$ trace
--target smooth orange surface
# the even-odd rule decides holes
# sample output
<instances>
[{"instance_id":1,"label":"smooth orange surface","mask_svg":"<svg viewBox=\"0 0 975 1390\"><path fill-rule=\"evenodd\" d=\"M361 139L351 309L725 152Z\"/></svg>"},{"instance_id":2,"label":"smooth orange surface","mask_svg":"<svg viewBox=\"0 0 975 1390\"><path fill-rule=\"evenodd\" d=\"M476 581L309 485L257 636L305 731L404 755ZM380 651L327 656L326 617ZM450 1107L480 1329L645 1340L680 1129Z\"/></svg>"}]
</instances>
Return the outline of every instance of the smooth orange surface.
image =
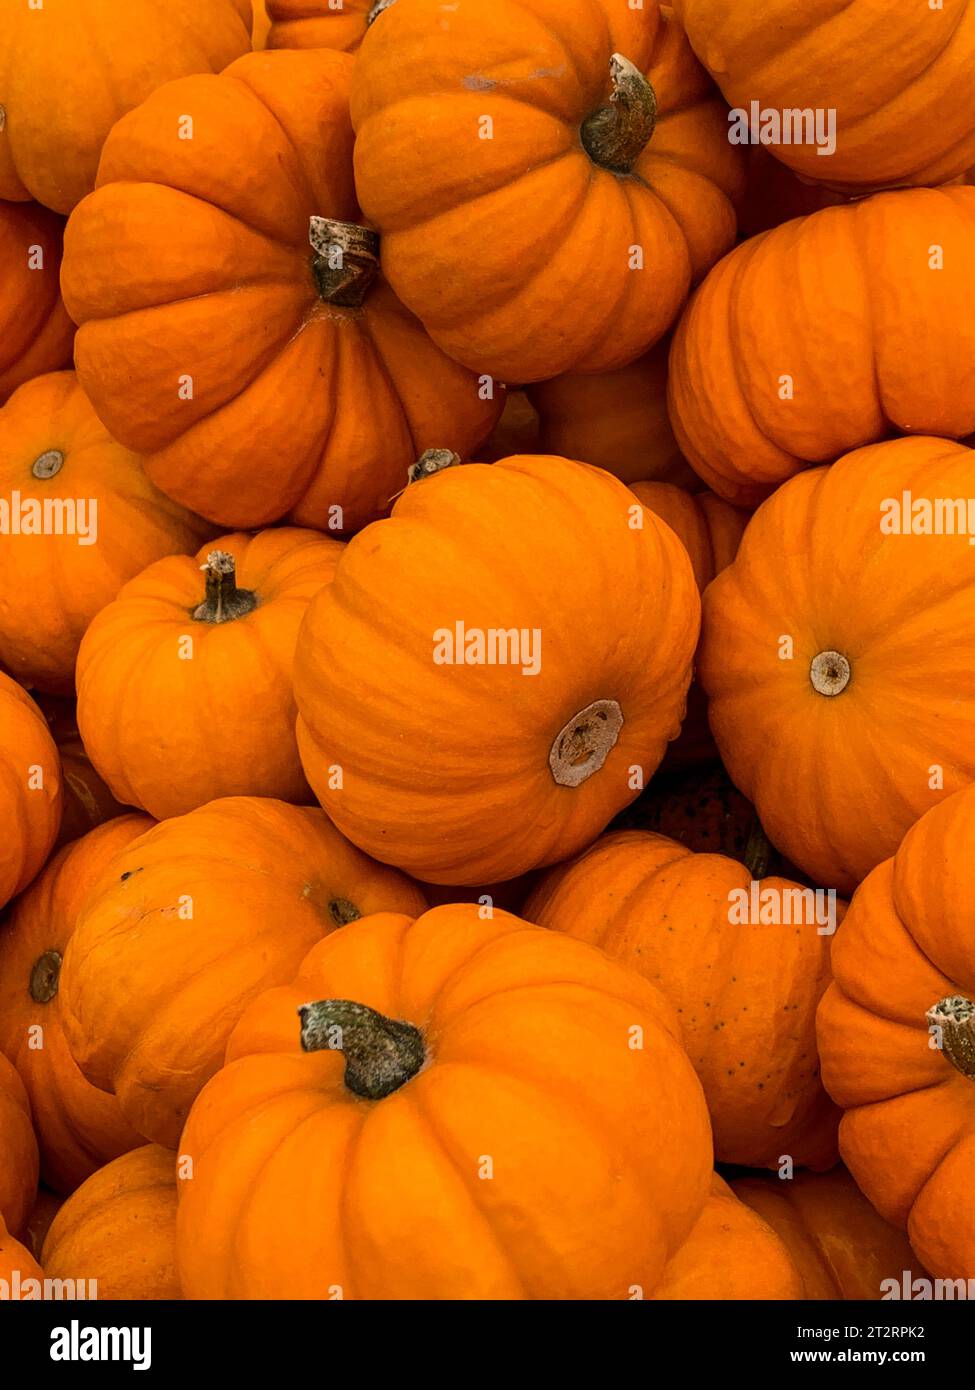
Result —
<instances>
[{"instance_id":1,"label":"smooth orange surface","mask_svg":"<svg viewBox=\"0 0 975 1390\"><path fill-rule=\"evenodd\" d=\"M655 481L639 481L629 484L637 499L672 528L688 552L701 593L716 575L729 565L734 558L750 514L709 492L691 493L671 483Z\"/></svg>"}]
</instances>

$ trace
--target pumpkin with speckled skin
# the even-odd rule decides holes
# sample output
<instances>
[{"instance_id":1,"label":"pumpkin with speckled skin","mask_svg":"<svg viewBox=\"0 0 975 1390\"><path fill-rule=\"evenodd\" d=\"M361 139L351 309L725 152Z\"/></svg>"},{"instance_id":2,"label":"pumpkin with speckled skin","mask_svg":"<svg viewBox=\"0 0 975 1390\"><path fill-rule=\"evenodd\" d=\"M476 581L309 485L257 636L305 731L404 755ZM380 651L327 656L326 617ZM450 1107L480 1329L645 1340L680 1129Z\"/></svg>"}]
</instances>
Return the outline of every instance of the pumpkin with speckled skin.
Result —
<instances>
[{"instance_id":1,"label":"pumpkin with speckled skin","mask_svg":"<svg viewBox=\"0 0 975 1390\"><path fill-rule=\"evenodd\" d=\"M60 760L43 715L21 686L0 671L0 862L0 906L26 887L43 865L57 837L62 813Z\"/></svg>"},{"instance_id":2,"label":"pumpkin with speckled skin","mask_svg":"<svg viewBox=\"0 0 975 1390\"><path fill-rule=\"evenodd\" d=\"M70 361L75 329L62 302L59 278L62 255L63 220L37 203L12 204L0 202L0 280L4 289L0 301L0 404L19 386L39 374L66 366Z\"/></svg>"},{"instance_id":3,"label":"pumpkin with speckled skin","mask_svg":"<svg viewBox=\"0 0 975 1390\"><path fill-rule=\"evenodd\" d=\"M0 1225L5 1222L8 1229L19 1234L23 1230L36 1197L39 1169L38 1148L33 1128L30 1105L26 1090L13 1064L0 1051Z\"/></svg>"}]
</instances>

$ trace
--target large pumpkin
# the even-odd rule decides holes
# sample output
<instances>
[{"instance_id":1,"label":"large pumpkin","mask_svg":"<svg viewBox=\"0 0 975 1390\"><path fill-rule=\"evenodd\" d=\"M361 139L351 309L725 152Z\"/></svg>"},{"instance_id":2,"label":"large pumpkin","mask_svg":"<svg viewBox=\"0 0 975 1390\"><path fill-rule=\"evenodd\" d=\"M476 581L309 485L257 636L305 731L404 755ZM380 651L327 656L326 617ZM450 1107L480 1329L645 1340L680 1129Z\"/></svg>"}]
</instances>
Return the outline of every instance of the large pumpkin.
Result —
<instances>
[{"instance_id":1,"label":"large pumpkin","mask_svg":"<svg viewBox=\"0 0 975 1390\"><path fill-rule=\"evenodd\" d=\"M158 561L126 585L116 599L100 612L86 632L78 658L78 724L89 756L117 799L162 819L183 813L218 797L236 795L272 796L301 803L313 800L301 768L294 736L296 711L292 689L292 665L299 626L310 597L332 577L343 544L311 531L283 527L258 534L225 536L193 557L181 555Z\"/></svg>"},{"instance_id":2,"label":"large pumpkin","mask_svg":"<svg viewBox=\"0 0 975 1390\"><path fill-rule=\"evenodd\" d=\"M32 1123L30 1103L24 1086L15 1068L4 1053L0 1051L0 1228L5 1223L10 1231L19 1234L23 1231L34 1203L37 1190L39 1169L38 1148Z\"/></svg>"},{"instance_id":3,"label":"large pumpkin","mask_svg":"<svg viewBox=\"0 0 975 1390\"><path fill-rule=\"evenodd\" d=\"M975 188L903 190L820 211L746 241L714 268L683 316L671 350L669 386L671 420L683 454L712 489L740 505L754 505L795 472L896 432L963 437L975 430L975 401L971 365L975 349Z\"/></svg>"},{"instance_id":4,"label":"large pumpkin","mask_svg":"<svg viewBox=\"0 0 975 1390\"><path fill-rule=\"evenodd\" d=\"M421 911L425 903L418 888L394 870L375 864L343 840L322 811L259 798L226 798L149 830L114 856L88 898L66 950L60 977L60 1015L70 1050L90 1082L116 1095L125 1119L148 1140L174 1147L192 1099L222 1061L226 1038L247 1003L261 990L289 979L306 952L319 938L361 915L380 910Z\"/></svg>"},{"instance_id":5,"label":"large pumpkin","mask_svg":"<svg viewBox=\"0 0 975 1390\"><path fill-rule=\"evenodd\" d=\"M384 511L420 451L444 444L466 456L492 430L504 392L445 358L377 273L377 238L362 225L353 187L348 92L352 57L322 51L250 53L221 75L189 78L165 85L114 127L103 152L96 190L72 216L66 234L63 288L68 309L81 327L76 341L76 369L100 416L119 441L147 456L147 471L163 492L224 526L251 528L290 515L296 522L334 531L355 530Z\"/></svg>"},{"instance_id":6,"label":"large pumpkin","mask_svg":"<svg viewBox=\"0 0 975 1390\"><path fill-rule=\"evenodd\" d=\"M397 0L370 29L359 52L352 93L357 188L363 209L383 235L383 266L392 286L446 351L472 368L514 383L543 380L568 371L605 371L630 362L660 338L678 315L690 287L732 243L736 232L733 199L742 180L741 156L728 142L725 109L669 12L651 0L638 12L616 0L577 0L569 7L546 0L470 0L448 7L435 0Z\"/></svg>"},{"instance_id":7,"label":"large pumpkin","mask_svg":"<svg viewBox=\"0 0 975 1390\"><path fill-rule=\"evenodd\" d=\"M55 847L60 848L107 821L125 813L127 809L116 800L104 781L92 766L77 726L75 701L64 697L38 696L38 703L44 714L59 755L61 765L63 800L63 813Z\"/></svg>"},{"instance_id":8,"label":"large pumpkin","mask_svg":"<svg viewBox=\"0 0 975 1390\"><path fill-rule=\"evenodd\" d=\"M45 1239L40 1260L49 1279L95 1281L98 1300L179 1300L182 1296L176 1269L176 1154L157 1145L140 1146L113 1160L88 1178L59 1209Z\"/></svg>"},{"instance_id":9,"label":"large pumpkin","mask_svg":"<svg viewBox=\"0 0 975 1390\"><path fill-rule=\"evenodd\" d=\"M836 1114L821 1085L815 1038L815 1010L829 979L829 934L844 911L839 903L833 922L827 921L827 902L781 878L755 879L741 863L718 855L697 855L663 836L635 831L609 833L576 860L553 870L530 896L523 914L529 920L597 946L659 987L676 1007L689 1057L702 1082L712 1118L717 1159L752 1167L773 1167L787 1154L797 1163L824 1169L836 1161Z\"/></svg>"},{"instance_id":10,"label":"large pumpkin","mask_svg":"<svg viewBox=\"0 0 975 1390\"><path fill-rule=\"evenodd\" d=\"M906 1228L916 1255L935 1276L975 1279L975 915L971 897L971 867L975 846L975 788L969 787L931 810L909 830L894 857L876 868L859 889L832 951L834 980L820 1007L818 1027L825 1085L845 1111L840 1128L841 1152L857 1183L884 1218Z\"/></svg>"},{"instance_id":11,"label":"large pumpkin","mask_svg":"<svg viewBox=\"0 0 975 1390\"><path fill-rule=\"evenodd\" d=\"M782 487L751 519L734 563L709 586L704 598L704 624L697 669L710 699L710 720L723 760L736 784L754 804L771 842L819 883L846 892L895 849L906 829L934 803L975 778L975 653L970 642L975 602L975 551L966 532L975 453L959 444L924 437L890 441L850 453L831 467L804 473ZM924 534L924 526L952 529L956 534Z\"/></svg>"},{"instance_id":12,"label":"large pumpkin","mask_svg":"<svg viewBox=\"0 0 975 1390\"><path fill-rule=\"evenodd\" d=\"M86 898L114 856L153 825L149 818L135 814L117 818L60 851L31 886L15 901L0 929L0 1048L16 1066L30 1098L41 1156L41 1171L45 1183L59 1193L70 1193L101 1165L140 1143L140 1137L123 1118L116 1097L89 1084L73 1059L64 1036L59 986L62 961Z\"/></svg>"},{"instance_id":13,"label":"large pumpkin","mask_svg":"<svg viewBox=\"0 0 975 1390\"><path fill-rule=\"evenodd\" d=\"M835 148L829 149L828 132L805 121L800 134L778 139L767 147L789 167L813 179L858 190L896 184L937 184L959 175L975 161L975 112L969 99L975 54L975 7L967 0L937 0L912 4L870 0L838 5L835 0L765 0L761 6L743 6L739 0L673 0L675 11L701 61L708 67L731 107L749 114L754 105L764 114L757 133L776 134L764 113L833 114Z\"/></svg>"},{"instance_id":14,"label":"large pumpkin","mask_svg":"<svg viewBox=\"0 0 975 1390\"><path fill-rule=\"evenodd\" d=\"M82 635L92 618L116 596L120 586L153 561L179 551L193 551L213 529L159 492L146 477L140 459L116 443L96 416L72 371L40 376L20 387L0 411L0 494L12 508L9 527L0 544L0 662L24 684L49 692L68 693L74 690L75 661Z\"/></svg>"},{"instance_id":15,"label":"large pumpkin","mask_svg":"<svg viewBox=\"0 0 975 1390\"><path fill-rule=\"evenodd\" d=\"M92 189L103 144L114 122L161 84L188 73L217 72L250 49L251 0L168 0L164 6L153 0L125 0L125 5L106 5L103 0L71 0L70 4L29 5L21 0L0 0L0 26L5 34L0 67L3 118L0 122L0 198L18 201L31 197L64 214Z\"/></svg>"},{"instance_id":16,"label":"large pumpkin","mask_svg":"<svg viewBox=\"0 0 975 1390\"><path fill-rule=\"evenodd\" d=\"M294 982L257 999L231 1036L226 1065L196 1101L180 1143L181 1160L193 1173L179 1184L178 1244L180 1277L188 1298L403 1299L627 1299L634 1285L650 1290L700 1215L710 1184L710 1140L704 1098L680 1045L674 1014L656 990L594 950L500 912L483 921L473 905L434 908L416 920L384 912L335 933L307 955Z\"/></svg>"},{"instance_id":17,"label":"large pumpkin","mask_svg":"<svg viewBox=\"0 0 975 1390\"><path fill-rule=\"evenodd\" d=\"M300 635L295 668L299 747L309 783L341 831L367 852L434 883L475 883L501 880L565 857L589 842L652 774L681 721L696 638L698 595L687 553L670 529L639 508L628 488L600 470L552 457L516 456L488 466L449 467L409 486L390 517L349 542L332 583L310 603Z\"/></svg>"},{"instance_id":18,"label":"large pumpkin","mask_svg":"<svg viewBox=\"0 0 975 1390\"><path fill-rule=\"evenodd\" d=\"M0 857L0 907L29 883L44 864L57 836L62 812L62 795L59 757L43 715L21 686L0 672Z\"/></svg>"},{"instance_id":19,"label":"large pumpkin","mask_svg":"<svg viewBox=\"0 0 975 1390\"><path fill-rule=\"evenodd\" d=\"M39 374L69 364L75 330L61 299L59 278L62 255L62 219L35 203L17 205L0 202L0 379L0 404L21 384Z\"/></svg>"},{"instance_id":20,"label":"large pumpkin","mask_svg":"<svg viewBox=\"0 0 975 1390\"><path fill-rule=\"evenodd\" d=\"M268 0L267 8L271 23L266 45L270 48L333 48L352 53L359 47L369 26L394 0L343 0L337 5L326 0Z\"/></svg>"}]
</instances>

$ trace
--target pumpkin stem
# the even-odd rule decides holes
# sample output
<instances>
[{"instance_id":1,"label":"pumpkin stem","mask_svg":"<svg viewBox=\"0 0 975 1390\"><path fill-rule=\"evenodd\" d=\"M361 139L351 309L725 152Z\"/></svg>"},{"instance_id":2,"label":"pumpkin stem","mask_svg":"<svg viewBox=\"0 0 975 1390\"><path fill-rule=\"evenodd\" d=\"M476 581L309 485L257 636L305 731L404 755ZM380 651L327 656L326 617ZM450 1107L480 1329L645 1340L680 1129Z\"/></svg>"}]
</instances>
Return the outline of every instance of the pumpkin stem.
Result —
<instances>
[{"instance_id":1,"label":"pumpkin stem","mask_svg":"<svg viewBox=\"0 0 975 1390\"><path fill-rule=\"evenodd\" d=\"M367 26L371 26L381 14L393 4L395 0L376 0L376 2L372 7L367 16L366 22Z\"/></svg>"},{"instance_id":2,"label":"pumpkin stem","mask_svg":"<svg viewBox=\"0 0 975 1390\"><path fill-rule=\"evenodd\" d=\"M379 270L379 238L376 231L354 224L312 215L309 227L309 240L316 254L312 257L312 268L322 301L337 307L360 308Z\"/></svg>"},{"instance_id":3,"label":"pumpkin stem","mask_svg":"<svg viewBox=\"0 0 975 1390\"><path fill-rule=\"evenodd\" d=\"M927 1011L926 1017L929 1025L938 1027L941 1031L941 1050L956 1069L969 1080L975 1081L975 1003L963 995L955 995L944 998Z\"/></svg>"},{"instance_id":4,"label":"pumpkin stem","mask_svg":"<svg viewBox=\"0 0 975 1390\"><path fill-rule=\"evenodd\" d=\"M362 914L350 900L343 898L336 898L329 901L328 910L330 916L337 926L343 926L361 918Z\"/></svg>"},{"instance_id":5,"label":"pumpkin stem","mask_svg":"<svg viewBox=\"0 0 975 1390\"><path fill-rule=\"evenodd\" d=\"M837 696L846 688L852 678L852 668L847 658L840 653L832 650L819 652L814 658L810 667L810 681L817 692L827 697Z\"/></svg>"},{"instance_id":6,"label":"pumpkin stem","mask_svg":"<svg viewBox=\"0 0 975 1390\"><path fill-rule=\"evenodd\" d=\"M602 699L593 702L573 716L557 734L550 749L549 766L555 782L561 786L578 787L601 768L617 740L624 721L621 708L617 701Z\"/></svg>"},{"instance_id":7,"label":"pumpkin stem","mask_svg":"<svg viewBox=\"0 0 975 1390\"><path fill-rule=\"evenodd\" d=\"M608 102L589 115L582 124L580 133L582 145L594 163L612 172L628 175L654 134L657 111L656 96L651 82L631 61L619 54L613 54L610 61L612 92Z\"/></svg>"},{"instance_id":8,"label":"pumpkin stem","mask_svg":"<svg viewBox=\"0 0 975 1390\"><path fill-rule=\"evenodd\" d=\"M228 551L213 551L208 554L206 564L200 568L206 573L206 589L205 600L191 613L194 620L218 624L239 618L252 612L257 607L257 597L252 591L238 588L236 582L235 559Z\"/></svg>"},{"instance_id":9,"label":"pumpkin stem","mask_svg":"<svg viewBox=\"0 0 975 1390\"><path fill-rule=\"evenodd\" d=\"M743 863L753 880L759 880L767 876L771 855L771 845L757 816L750 830L743 854Z\"/></svg>"},{"instance_id":10,"label":"pumpkin stem","mask_svg":"<svg viewBox=\"0 0 975 1390\"><path fill-rule=\"evenodd\" d=\"M65 463L65 455L59 450L48 450L40 455L33 463L31 471L34 478L40 480L47 480L59 473Z\"/></svg>"},{"instance_id":11,"label":"pumpkin stem","mask_svg":"<svg viewBox=\"0 0 975 1390\"><path fill-rule=\"evenodd\" d=\"M52 949L42 953L35 962L31 971L29 983L30 996L35 1003L48 1004L57 995L62 961L62 954Z\"/></svg>"},{"instance_id":12,"label":"pumpkin stem","mask_svg":"<svg viewBox=\"0 0 975 1390\"><path fill-rule=\"evenodd\" d=\"M368 1007L352 1001L328 999L299 1007L301 1047L305 1051L333 1050L342 1052L346 1057L345 1086L363 1099L379 1100L395 1092L419 1072L426 1056L422 1033L412 1024L391 1019Z\"/></svg>"},{"instance_id":13,"label":"pumpkin stem","mask_svg":"<svg viewBox=\"0 0 975 1390\"><path fill-rule=\"evenodd\" d=\"M456 453L447 449L428 449L420 457L408 470L408 482L411 484L440 472L448 468L461 465L461 457Z\"/></svg>"}]
</instances>

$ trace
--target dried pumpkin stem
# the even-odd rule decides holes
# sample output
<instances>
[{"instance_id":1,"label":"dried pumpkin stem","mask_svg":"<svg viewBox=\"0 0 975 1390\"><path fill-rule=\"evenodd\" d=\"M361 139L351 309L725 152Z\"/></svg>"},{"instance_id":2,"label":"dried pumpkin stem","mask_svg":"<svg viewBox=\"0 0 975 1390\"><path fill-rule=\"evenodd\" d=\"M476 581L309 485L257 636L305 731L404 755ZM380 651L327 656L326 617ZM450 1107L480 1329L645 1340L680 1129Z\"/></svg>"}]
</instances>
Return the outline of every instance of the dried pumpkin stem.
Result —
<instances>
[{"instance_id":1,"label":"dried pumpkin stem","mask_svg":"<svg viewBox=\"0 0 975 1390\"><path fill-rule=\"evenodd\" d=\"M384 11L391 7L395 0L376 0L376 2L372 7L367 16L366 22L368 26L372 25Z\"/></svg>"},{"instance_id":2,"label":"dried pumpkin stem","mask_svg":"<svg viewBox=\"0 0 975 1390\"><path fill-rule=\"evenodd\" d=\"M849 660L840 653L830 649L817 654L812 661L809 674L811 683L818 693L827 697L834 697L844 692L852 677L852 670Z\"/></svg>"},{"instance_id":3,"label":"dried pumpkin stem","mask_svg":"<svg viewBox=\"0 0 975 1390\"><path fill-rule=\"evenodd\" d=\"M428 449L420 457L408 470L408 483L414 483L443 471L448 468L457 466L461 464L461 457L453 451L446 449Z\"/></svg>"},{"instance_id":4,"label":"dried pumpkin stem","mask_svg":"<svg viewBox=\"0 0 975 1390\"><path fill-rule=\"evenodd\" d=\"M309 227L309 239L315 253L312 259L312 269L322 300L336 307L358 308L362 305L379 270L379 238L376 231L354 224L312 215Z\"/></svg>"},{"instance_id":5,"label":"dried pumpkin stem","mask_svg":"<svg viewBox=\"0 0 975 1390\"><path fill-rule=\"evenodd\" d=\"M343 926L361 918L362 914L356 906L349 900L345 898L335 898L328 901L328 912L336 926Z\"/></svg>"},{"instance_id":6,"label":"dried pumpkin stem","mask_svg":"<svg viewBox=\"0 0 975 1390\"><path fill-rule=\"evenodd\" d=\"M594 163L610 171L622 174L630 173L637 160L651 139L655 129L657 110L656 96L651 82L631 61L619 54L613 54L610 61L612 90L609 102L590 114L582 124L580 133L582 145Z\"/></svg>"},{"instance_id":7,"label":"dried pumpkin stem","mask_svg":"<svg viewBox=\"0 0 975 1390\"><path fill-rule=\"evenodd\" d=\"M63 956L55 950L51 949L42 953L35 962L31 971L29 983L30 996L35 1003L48 1004L57 995Z\"/></svg>"},{"instance_id":8,"label":"dried pumpkin stem","mask_svg":"<svg viewBox=\"0 0 975 1390\"><path fill-rule=\"evenodd\" d=\"M929 1025L938 1027L941 1031L941 1047L944 1054L956 1069L969 1080L975 1081L975 1003L962 994L944 998L927 1011L926 1017Z\"/></svg>"},{"instance_id":9,"label":"dried pumpkin stem","mask_svg":"<svg viewBox=\"0 0 975 1390\"><path fill-rule=\"evenodd\" d=\"M757 880L765 877L768 873L771 856L771 845L757 816L750 830L743 854L743 863L753 879Z\"/></svg>"},{"instance_id":10,"label":"dried pumpkin stem","mask_svg":"<svg viewBox=\"0 0 975 1390\"><path fill-rule=\"evenodd\" d=\"M346 1060L344 1081L347 1088L359 1097L372 1100L381 1099L395 1092L419 1072L426 1058L423 1034L412 1024L391 1019L368 1007L352 1001L330 999L310 1003L299 1008L301 1047L306 1052L330 1050L343 1052Z\"/></svg>"},{"instance_id":11,"label":"dried pumpkin stem","mask_svg":"<svg viewBox=\"0 0 975 1390\"><path fill-rule=\"evenodd\" d=\"M34 461L31 471L33 478L40 480L46 480L57 475L61 470L65 461L65 455L59 450L53 449L44 452Z\"/></svg>"},{"instance_id":12,"label":"dried pumpkin stem","mask_svg":"<svg viewBox=\"0 0 975 1390\"><path fill-rule=\"evenodd\" d=\"M252 591L237 588L234 556L224 551L214 551L209 553L206 564L201 567L206 576L206 592L204 600L192 613L193 620L218 624L234 620L252 612L257 607L257 597Z\"/></svg>"},{"instance_id":13,"label":"dried pumpkin stem","mask_svg":"<svg viewBox=\"0 0 975 1390\"><path fill-rule=\"evenodd\" d=\"M549 764L553 778L558 785L575 788L580 785L601 768L617 740L624 721L621 708L617 701L604 699L592 702L571 718L557 734L550 749Z\"/></svg>"}]
</instances>

